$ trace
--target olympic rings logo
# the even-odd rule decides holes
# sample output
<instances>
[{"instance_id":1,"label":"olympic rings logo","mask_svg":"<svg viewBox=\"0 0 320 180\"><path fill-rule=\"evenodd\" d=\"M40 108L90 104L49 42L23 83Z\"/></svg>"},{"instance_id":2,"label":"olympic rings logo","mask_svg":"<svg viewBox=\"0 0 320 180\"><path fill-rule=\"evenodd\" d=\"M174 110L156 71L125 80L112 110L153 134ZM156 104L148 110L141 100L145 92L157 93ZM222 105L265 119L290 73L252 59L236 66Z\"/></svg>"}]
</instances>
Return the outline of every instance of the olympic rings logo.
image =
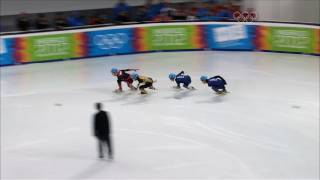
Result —
<instances>
[{"instance_id":1,"label":"olympic rings logo","mask_svg":"<svg viewBox=\"0 0 320 180\"><path fill-rule=\"evenodd\" d=\"M117 33L113 34L109 34L99 35L94 36L93 40L94 44L98 46L102 49L117 49L121 48L126 44L129 39L129 37L124 33Z\"/></svg>"},{"instance_id":2,"label":"olympic rings logo","mask_svg":"<svg viewBox=\"0 0 320 180\"><path fill-rule=\"evenodd\" d=\"M236 20L239 22L252 22L256 20L257 18L257 13L253 11L254 12L242 11L244 12L237 11L233 13L233 17L235 21Z\"/></svg>"}]
</instances>

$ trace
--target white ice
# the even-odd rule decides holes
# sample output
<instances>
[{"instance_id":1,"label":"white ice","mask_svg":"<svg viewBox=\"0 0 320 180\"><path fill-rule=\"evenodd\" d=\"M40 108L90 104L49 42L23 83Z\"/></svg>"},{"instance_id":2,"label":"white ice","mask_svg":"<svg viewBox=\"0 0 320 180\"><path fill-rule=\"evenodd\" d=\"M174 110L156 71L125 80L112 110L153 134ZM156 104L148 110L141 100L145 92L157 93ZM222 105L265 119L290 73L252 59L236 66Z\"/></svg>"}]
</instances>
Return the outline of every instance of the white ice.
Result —
<instances>
[{"instance_id":1,"label":"white ice","mask_svg":"<svg viewBox=\"0 0 320 180\"><path fill-rule=\"evenodd\" d=\"M227 52L200 51L196 52L175 52L114 56L91 59L1 67L1 179L94 179L98 178L109 179L184 179L247 178L261 179L268 178L285 179L302 178L319 179L319 57L303 55L255 52ZM103 102L105 110L111 112L115 157L113 161L99 160L97 156L97 143L92 134L91 128L95 102ZM156 91L148 90L149 95L143 97L137 92L130 92L126 86L123 95L111 92L117 88L115 77L110 74L111 67L126 68L139 68L139 73L157 79L155 85ZM202 75L214 76L219 74L228 81L227 89L231 92L224 96L217 95L198 79ZM179 91L172 88L174 84L168 79L169 72L178 72L182 69L193 78L192 85L198 89L194 91L183 90Z\"/></svg>"}]
</instances>

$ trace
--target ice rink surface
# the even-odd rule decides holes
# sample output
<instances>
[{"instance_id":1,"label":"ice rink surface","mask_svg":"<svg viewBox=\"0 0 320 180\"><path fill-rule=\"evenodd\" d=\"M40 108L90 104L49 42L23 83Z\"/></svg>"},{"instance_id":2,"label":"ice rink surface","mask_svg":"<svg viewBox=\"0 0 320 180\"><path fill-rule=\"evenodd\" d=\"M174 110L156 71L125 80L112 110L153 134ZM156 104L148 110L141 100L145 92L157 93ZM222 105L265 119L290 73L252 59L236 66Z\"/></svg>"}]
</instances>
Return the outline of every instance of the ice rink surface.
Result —
<instances>
[{"instance_id":1,"label":"ice rink surface","mask_svg":"<svg viewBox=\"0 0 320 180\"><path fill-rule=\"evenodd\" d=\"M196 51L197 52L172 52L114 56L91 59L1 67L1 179L94 179L98 178L107 179L219 179L223 178L260 179L270 178L281 179L319 179L319 57L314 56L272 53ZM92 116L95 112L94 102L103 102L105 110L109 111L112 117L113 134L115 157L113 161L99 160L97 156L97 143L92 134ZM119 95L112 92L117 87L115 78L110 73L111 67L126 68L140 68L139 74L150 76L157 80L154 86L159 90L148 90L150 95L142 96L137 92L129 91L124 85L125 92ZM228 83L227 88L230 93L220 97L199 80L200 75L214 76L218 74L223 76ZM193 78L192 85L198 89L194 91L172 89L174 84L167 78L170 72L178 72L182 69Z\"/></svg>"}]
</instances>

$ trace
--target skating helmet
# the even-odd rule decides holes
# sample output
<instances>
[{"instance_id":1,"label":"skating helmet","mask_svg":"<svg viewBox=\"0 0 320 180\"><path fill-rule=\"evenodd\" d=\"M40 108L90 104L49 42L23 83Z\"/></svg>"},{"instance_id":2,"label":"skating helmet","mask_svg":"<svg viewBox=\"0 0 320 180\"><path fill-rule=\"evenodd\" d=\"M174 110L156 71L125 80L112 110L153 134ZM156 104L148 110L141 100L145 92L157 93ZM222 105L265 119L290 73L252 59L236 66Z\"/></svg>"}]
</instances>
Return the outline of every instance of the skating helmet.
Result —
<instances>
[{"instance_id":1,"label":"skating helmet","mask_svg":"<svg viewBox=\"0 0 320 180\"><path fill-rule=\"evenodd\" d=\"M114 74L118 73L118 69L116 68L112 68L111 71L112 74Z\"/></svg>"},{"instance_id":2,"label":"skating helmet","mask_svg":"<svg viewBox=\"0 0 320 180\"><path fill-rule=\"evenodd\" d=\"M175 79L176 75L177 74L171 73L169 75L169 79L173 81Z\"/></svg>"},{"instance_id":3,"label":"skating helmet","mask_svg":"<svg viewBox=\"0 0 320 180\"><path fill-rule=\"evenodd\" d=\"M203 75L203 76L200 77L201 82L202 81L206 81L208 78L208 77Z\"/></svg>"},{"instance_id":4,"label":"skating helmet","mask_svg":"<svg viewBox=\"0 0 320 180\"><path fill-rule=\"evenodd\" d=\"M137 73L133 73L129 76L134 80L138 80L137 79L139 75Z\"/></svg>"}]
</instances>

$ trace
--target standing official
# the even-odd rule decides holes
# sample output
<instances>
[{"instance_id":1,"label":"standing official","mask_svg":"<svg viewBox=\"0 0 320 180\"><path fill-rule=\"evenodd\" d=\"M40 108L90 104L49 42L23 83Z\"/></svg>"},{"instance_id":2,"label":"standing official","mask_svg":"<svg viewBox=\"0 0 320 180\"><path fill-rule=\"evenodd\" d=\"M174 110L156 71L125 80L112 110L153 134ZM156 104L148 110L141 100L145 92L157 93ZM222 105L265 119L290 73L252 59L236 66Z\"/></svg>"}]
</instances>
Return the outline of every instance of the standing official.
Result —
<instances>
[{"instance_id":1,"label":"standing official","mask_svg":"<svg viewBox=\"0 0 320 180\"><path fill-rule=\"evenodd\" d=\"M110 120L109 116L107 112L102 110L102 104L100 103L96 103L96 108L98 111L94 116L93 128L94 134L98 141L98 144L99 158L104 158L104 152L106 152L106 148L108 148L108 151L109 159L113 159L113 155L111 137L111 129Z\"/></svg>"}]
</instances>

